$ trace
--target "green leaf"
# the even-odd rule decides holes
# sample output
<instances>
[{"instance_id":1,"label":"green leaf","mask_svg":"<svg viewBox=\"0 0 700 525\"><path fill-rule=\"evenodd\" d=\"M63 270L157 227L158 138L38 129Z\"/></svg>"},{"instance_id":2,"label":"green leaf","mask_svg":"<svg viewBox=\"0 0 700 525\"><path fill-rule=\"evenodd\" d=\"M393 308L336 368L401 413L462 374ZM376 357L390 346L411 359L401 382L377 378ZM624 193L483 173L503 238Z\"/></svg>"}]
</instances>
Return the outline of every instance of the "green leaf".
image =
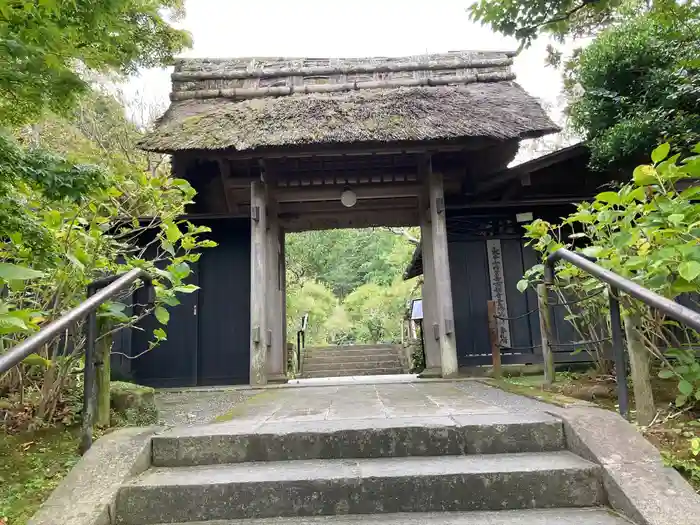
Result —
<instances>
[{"instance_id":1,"label":"green leaf","mask_svg":"<svg viewBox=\"0 0 700 525\"><path fill-rule=\"evenodd\" d=\"M678 390L686 397L691 395L693 391L693 385L689 382L686 380L681 380L678 385Z\"/></svg>"},{"instance_id":2,"label":"green leaf","mask_svg":"<svg viewBox=\"0 0 700 525\"><path fill-rule=\"evenodd\" d=\"M162 341L167 340L167 335L165 331L161 328L156 328L153 332L154 337L158 340L156 341Z\"/></svg>"},{"instance_id":3,"label":"green leaf","mask_svg":"<svg viewBox=\"0 0 700 525\"><path fill-rule=\"evenodd\" d=\"M620 195L616 192L611 191L607 191L599 194L596 196L596 200L602 202L610 204L619 204L621 201Z\"/></svg>"},{"instance_id":4,"label":"green leaf","mask_svg":"<svg viewBox=\"0 0 700 525\"><path fill-rule=\"evenodd\" d=\"M658 376L659 378L664 379L668 379L674 377L675 375L673 371L668 369L664 369L660 371L659 370Z\"/></svg>"},{"instance_id":5,"label":"green leaf","mask_svg":"<svg viewBox=\"0 0 700 525\"><path fill-rule=\"evenodd\" d=\"M190 294L200 289L199 288L199 287L195 285L189 284L188 285L184 285L178 286L173 287L173 291L177 293L181 293Z\"/></svg>"},{"instance_id":6,"label":"green leaf","mask_svg":"<svg viewBox=\"0 0 700 525\"><path fill-rule=\"evenodd\" d=\"M166 236L167 240L171 243L175 243L182 237L182 233L174 222L168 222L164 224L164 229Z\"/></svg>"},{"instance_id":7,"label":"green leaf","mask_svg":"<svg viewBox=\"0 0 700 525\"><path fill-rule=\"evenodd\" d=\"M686 217L682 214L672 214L668 216L669 223L670 221L674 226L678 226L682 223L685 218Z\"/></svg>"},{"instance_id":8,"label":"green leaf","mask_svg":"<svg viewBox=\"0 0 700 525\"><path fill-rule=\"evenodd\" d=\"M583 254L589 257L598 257L603 250L603 248L599 246L590 246L581 250Z\"/></svg>"},{"instance_id":9,"label":"green leaf","mask_svg":"<svg viewBox=\"0 0 700 525\"><path fill-rule=\"evenodd\" d=\"M687 281L691 282L695 280L700 274L700 262L694 261L685 261L679 265L678 270L681 277Z\"/></svg>"},{"instance_id":10,"label":"green leaf","mask_svg":"<svg viewBox=\"0 0 700 525\"><path fill-rule=\"evenodd\" d=\"M51 365L51 361L35 353L28 355L22 362L23 363L32 366L38 366L42 368L48 369Z\"/></svg>"},{"instance_id":11,"label":"green leaf","mask_svg":"<svg viewBox=\"0 0 700 525\"><path fill-rule=\"evenodd\" d=\"M529 284L528 280L524 279L522 279L518 281L517 286L518 291L522 293L526 291L529 285Z\"/></svg>"},{"instance_id":12,"label":"green leaf","mask_svg":"<svg viewBox=\"0 0 700 525\"><path fill-rule=\"evenodd\" d=\"M28 280L41 277L45 275L43 272L37 271L26 267L8 263L0 263L0 279L7 281L20 280Z\"/></svg>"},{"instance_id":13,"label":"green leaf","mask_svg":"<svg viewBox=\"0 0 700 525\"><path fill-rule=\"evenodd\" d=\"M652 161L656 164L664 160L668 155L670 151L670 143L663 143L653 150L651 156Z\"/></svg>"},{"instance_id":14,"label":"green leaf","mask_svg":"<svg viewBox=\"0 0 700 525\"><path fill-rule=\"evenodd\" d=\"M675 403L677 407L681 407L686 404L687 400L687 396L682 395L678 395L676 398Z\"/></svg>"},{"instance_id":15,"label":"green leaf","mask_svg":"<svg viewBox=\"0 0 700 525\"><path fill-rule=\"evenodd\" d=\"M170 315L167 309L163 307L159 306L155 308L154 313L157 320L163 325L167 325L170 319Z\"/></svg>"},{"instance_id":16,"label":"green leaf","mask_svg":"<svg viewBox=\"0 0 700 525\"><path fill-rule=\"evenodd\" d=\"M633 178L635 183L639 186L645 186L653 184L656 182L656 172L653 166L647 165L641 165L636 167L633 173Z\"/></svg>"},{"instance_id":17,"label":"green leaf","mask_svg":"<svg viewBox=\"0 0 700 525\"><path fill-rule=\"evenodd\" d=\"M29 328L23 320L10 314L0 315L0 334L10 334L24 332L29 330Z\"/></svg>"}]
</instances>

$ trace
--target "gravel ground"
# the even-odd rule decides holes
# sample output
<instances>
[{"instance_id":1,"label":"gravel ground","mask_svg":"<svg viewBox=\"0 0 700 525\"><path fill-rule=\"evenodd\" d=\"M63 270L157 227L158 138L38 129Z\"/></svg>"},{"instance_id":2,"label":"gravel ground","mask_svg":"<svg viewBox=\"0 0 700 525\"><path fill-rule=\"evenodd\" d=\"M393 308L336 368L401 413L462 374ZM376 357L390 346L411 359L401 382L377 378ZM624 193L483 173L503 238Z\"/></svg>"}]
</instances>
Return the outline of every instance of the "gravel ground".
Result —
<instances>
[{"instance_id":1,"label":"gravel ground","mask_svg":"<svg viewBox=\"0 0 700 525\"><path fill-rule=\"evenodd\" d=\"M168 426L205 424L213 422L218 416L228 413L238 404L246 400L251 395L255 393L250 390L236 389L199 390L194 389L182 391L157 391L155 400L159 413L160 424Z\"/></svg>"}]
</instances>

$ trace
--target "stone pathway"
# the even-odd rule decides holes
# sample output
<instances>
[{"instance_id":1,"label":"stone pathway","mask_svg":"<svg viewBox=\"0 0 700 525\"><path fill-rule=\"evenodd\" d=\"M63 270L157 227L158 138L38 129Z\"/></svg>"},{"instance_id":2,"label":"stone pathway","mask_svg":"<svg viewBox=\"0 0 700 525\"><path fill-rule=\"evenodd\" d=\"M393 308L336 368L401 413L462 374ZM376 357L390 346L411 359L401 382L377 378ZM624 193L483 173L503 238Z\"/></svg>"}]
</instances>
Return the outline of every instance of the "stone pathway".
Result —
<instances>
[{"instance_id":1,"label":"stone pathway","mask_svg":"<svg viewBox=\"0 0 700 525\"><path fill-rule=\"evenodd\" d=\"M423 418L466 415L498 415L545 412L552 406L524 397L510 394L477 381L423 381L415 379L411 382L398 379L393 382L379 382L372 384L329 384L325 386L303 386L311 383L302 383L295 387L275 388L247 391L250 396L245 402L240 402L227 412L230 401L215 397L221 405L201 411L208 414L211 418L191 418L190 422L210 422L217 416L226 413L225 421L214 425L224 427L243 427L252 430L268 424L282 424L290 422L326 422L355 420ZM206 400L198 399L197 403L202 406ZM192 398L196 399L198 394L191 391ZM176 403L175 399L170 399L169 403ZM238 395L245 395L243 390Z\"/></svg>"},{"instance_id":2,"label":"stone pathway","mask_svg":"<svg viewBox=\"0 0 700 525\"><path fill-rule=\"evenodd\" d=\"M218 417L225 416L255 392L248 389L241 389L223 388L206 390L192 389L177 391L157 391L155 399L159 414L159 423L166 426L193 425L211 423Z\"/></svg>"}]
</instances>

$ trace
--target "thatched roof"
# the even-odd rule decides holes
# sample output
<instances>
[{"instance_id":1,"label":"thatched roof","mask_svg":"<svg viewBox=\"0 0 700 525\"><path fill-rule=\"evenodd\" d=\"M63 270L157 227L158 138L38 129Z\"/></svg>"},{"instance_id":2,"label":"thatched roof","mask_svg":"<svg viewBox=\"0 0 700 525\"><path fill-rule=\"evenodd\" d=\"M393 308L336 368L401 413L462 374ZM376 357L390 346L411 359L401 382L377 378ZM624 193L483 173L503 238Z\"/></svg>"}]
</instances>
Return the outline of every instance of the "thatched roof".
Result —
<instances>
[{"instance_id":1,"label":"thatched roof","mask_svg":"<svg viewBox=\"0 0 700 525\"><path fill-rule=\"evenodd\" d=\"M398 58L336 59L243 58L223 60L184 59L177 62L173 76L172 104L153 132L141 142L143 149L165 152L231 149L241 151L281 147L372 142L409 142L451 140L481 137L505 140L540 136L557 130L537 102L515 83L511 72L512 54L493 52L455 52L446 54Z\"/></svg>"}]
</instances>

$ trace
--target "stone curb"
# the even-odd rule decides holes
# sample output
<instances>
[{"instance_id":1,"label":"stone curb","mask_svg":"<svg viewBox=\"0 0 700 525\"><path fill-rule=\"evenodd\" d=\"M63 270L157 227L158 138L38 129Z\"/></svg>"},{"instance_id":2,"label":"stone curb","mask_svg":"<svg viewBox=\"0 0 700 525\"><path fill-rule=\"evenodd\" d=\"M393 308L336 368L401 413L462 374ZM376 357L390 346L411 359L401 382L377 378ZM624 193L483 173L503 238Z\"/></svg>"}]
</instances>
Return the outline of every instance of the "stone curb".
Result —
<instances>
[{"instance_id":1,"label":"stone curb","mask_svg":"<svg viewBox=\"0 0 700 525\"><path fill-rule=\"evenodd\" d=\"M143 427L141 428L126 428L112 432L99 439L68 474L28 523L28 525L56 525L60 524L81 525L111 525L115 519L115 503L118 490L126 480L149 469L151 461L151 437L163 427Z\"/></svg>"},{"instance_id":2,"label":"stone curb","mask_svg":"<svg viewBox=\"0 0 700 525\"><path fill-rule=\"evenodd\" d=\"M658 450L639 433L636 428L616 413L601 408L585 407L572 407L564 408L552 407L549 413L562 419L568 449L578 455L603 467L603 480L610 506L641 525L700 525L700 497L674 468L664 466Z\"/></svg>"}]
</instances>

